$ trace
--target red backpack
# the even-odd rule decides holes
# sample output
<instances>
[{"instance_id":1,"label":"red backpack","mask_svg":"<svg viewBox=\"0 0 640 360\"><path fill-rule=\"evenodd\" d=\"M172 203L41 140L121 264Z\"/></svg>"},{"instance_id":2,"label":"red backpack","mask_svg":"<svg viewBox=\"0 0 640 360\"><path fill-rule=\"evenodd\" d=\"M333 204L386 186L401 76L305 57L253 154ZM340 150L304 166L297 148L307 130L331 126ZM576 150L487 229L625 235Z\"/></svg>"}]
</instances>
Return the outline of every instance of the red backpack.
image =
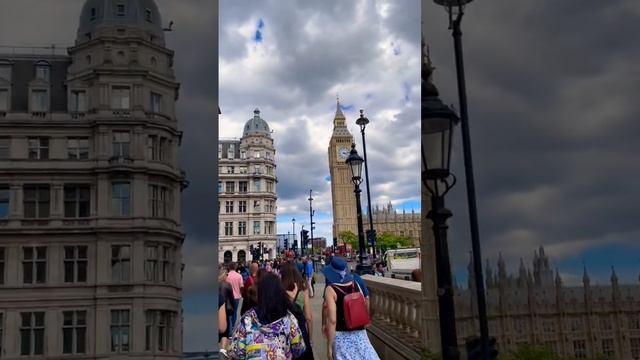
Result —
<instances>
[{"instance_id":1,"label":"red backpack","mask_svg":"<svg viewBox=\"0 0 640 360\"><path fill-rule=\"evenodd\" d=\"M352 283L353 292L348 294L337 286L331 285L334 290L340 291L344 295L343 304L345 323L346 326L349 330L365 326L369 324L370 320L364 296L360 289L356 289L355 279Z\"/></svg>"}]
</instances>

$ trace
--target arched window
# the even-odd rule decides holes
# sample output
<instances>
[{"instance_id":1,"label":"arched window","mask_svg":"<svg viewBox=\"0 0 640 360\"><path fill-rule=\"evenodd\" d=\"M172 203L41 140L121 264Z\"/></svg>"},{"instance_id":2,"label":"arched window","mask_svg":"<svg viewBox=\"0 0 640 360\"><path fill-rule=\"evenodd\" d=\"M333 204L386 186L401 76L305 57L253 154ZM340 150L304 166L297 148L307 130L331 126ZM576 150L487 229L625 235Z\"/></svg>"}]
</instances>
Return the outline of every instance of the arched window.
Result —
<instances>
[{"instance_id":1,"label":"arched window","mask_svg":"<svg viewBox=\"0 0 640 360\"><path fill-rule=\"evenodd\" d=\"M225 251L224 254L223 259L224 257L224 263L228 263L232 262L232 252L230 251Z\"/></svg>"},{"instance_id":2,"label":"arched window","mask_svg":"<svg viewBox=\"0 0 640 360\"><path fill-rule=\"evenodd\" d=\"M245 262L246 260L246 252L243 250L239 250L237 254L237 255L238 262Z\"/></svg>"}]
</instances>

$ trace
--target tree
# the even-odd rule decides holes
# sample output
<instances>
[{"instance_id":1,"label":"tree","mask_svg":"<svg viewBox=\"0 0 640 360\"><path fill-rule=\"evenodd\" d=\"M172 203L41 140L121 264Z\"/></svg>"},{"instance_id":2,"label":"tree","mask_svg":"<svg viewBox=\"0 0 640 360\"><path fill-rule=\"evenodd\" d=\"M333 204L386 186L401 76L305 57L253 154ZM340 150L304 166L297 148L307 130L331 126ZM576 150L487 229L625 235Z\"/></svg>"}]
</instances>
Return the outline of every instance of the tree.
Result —
<instances>
[{"instance_id":1,"label":"tree","mask_svg":"<svg viewBox=\"0 0 640 360\"><path fill-rule=\"evenodd\" d=\"M339 233L339 241L345 244L350 244L352 247L354 249L358 247L358 236L351 231L347 230Z\"/></svg>"},{"instance_id":2,"label":"tree","mask_svg":"<svg viewBox=\"0 0 640 360\"><path fill-rule=\"evenodd\" d=\"M409 247L413 246L413 238L405 236L400 236L387 232L385 232L377 237L377 244L380 248L385 250L388 249L394 249L400 247Z\"/></svg>"}]
</instances>

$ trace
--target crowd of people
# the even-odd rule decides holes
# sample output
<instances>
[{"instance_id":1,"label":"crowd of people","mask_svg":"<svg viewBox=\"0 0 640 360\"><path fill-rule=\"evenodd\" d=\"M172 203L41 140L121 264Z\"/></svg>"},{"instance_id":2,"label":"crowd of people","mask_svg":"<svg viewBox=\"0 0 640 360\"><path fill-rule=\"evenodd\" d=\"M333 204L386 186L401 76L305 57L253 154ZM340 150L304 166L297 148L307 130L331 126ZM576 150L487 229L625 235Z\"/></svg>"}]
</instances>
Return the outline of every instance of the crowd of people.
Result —
<instances>
[{"instance_id":1,"label":"crowd of people","mask_svg":"<svg viewBox=\"0 0 640 360\"><path fill-rule=\"evenodd\" d=\"M314 321L311 300L315 295L316 266L310 258L302 258L255 261L248 264L229 263L221 266L219 271L219 339L222 358L233 359L314 359L313 327ZM364 325L352 326L347 307L354 306L348 301L355 295L365 299L366 307L362 312L368 316L368 291L363 279L351 272L346 259L334 255L327 264L321 263L326 287L317 290L322 292L322 332L326 341L328 359L379 359L368 338Z\"/></svg>"}]
</instances>

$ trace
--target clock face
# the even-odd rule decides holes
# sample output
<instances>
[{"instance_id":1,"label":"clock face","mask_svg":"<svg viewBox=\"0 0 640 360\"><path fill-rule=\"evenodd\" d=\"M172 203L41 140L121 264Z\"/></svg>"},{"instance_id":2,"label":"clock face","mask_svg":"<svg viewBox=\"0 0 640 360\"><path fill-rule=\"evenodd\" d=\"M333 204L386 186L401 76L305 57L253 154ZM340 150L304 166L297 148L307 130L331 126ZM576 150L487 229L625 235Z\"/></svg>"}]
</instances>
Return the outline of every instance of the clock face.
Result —
<instances>
[{"instance_id":1,"label":"clock face","mask_svg":"<svg viewBox=\"0 0 640 360\"><path fill-rule=\"evenodd\" d=\"M343 147L342 147L338 149L338 159L342 160L346 160L349 154L349 150L347 148Z\"/></svg>"}]
</instances>

